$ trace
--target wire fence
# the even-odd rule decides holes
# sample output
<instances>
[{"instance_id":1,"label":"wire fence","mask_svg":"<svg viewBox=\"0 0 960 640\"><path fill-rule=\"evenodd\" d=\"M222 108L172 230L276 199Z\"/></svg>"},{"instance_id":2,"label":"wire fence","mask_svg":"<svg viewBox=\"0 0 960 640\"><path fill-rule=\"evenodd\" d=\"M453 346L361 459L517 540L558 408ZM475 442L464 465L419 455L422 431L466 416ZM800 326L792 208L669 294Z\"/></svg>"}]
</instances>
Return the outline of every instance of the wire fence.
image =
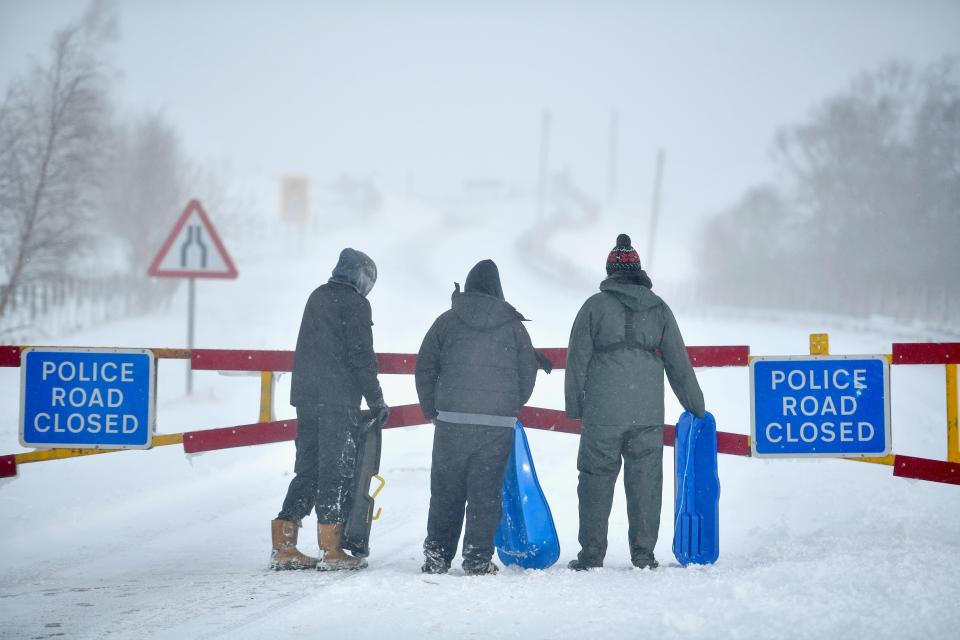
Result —
<instances>
[{"instance_id":1,"label":"wire fence","mask_svg":"<svg viewBox=\"0 0 960 640\"><path fill-rule=\"evenodd\" d=\"M695 308L732 311L737 314L767 315L780 314L795 316L814 315L855 323L865 322L912 328L933 337L938 334L960 336L960 297L947 287L920 283L912 285L885 283L849 285L840 282L829 288L784 285L764 287L726 286L722 283L710 284L701 281L672 285L667 289L671 305L686 309Z\"/></svg>"},{"instance_id":2,"label":"wire fence","mask_svg":"<svg viewBox=\"0 0 960 640\"><path fill-rule=\"evenodd\" d=\"M95 326L109 321L143 314L169 305L176 287L175 283L134 276L110 276L94 278L66 278L48 281L27 283L16 288L0 321L0 344L23 344ZM1 292L8 285L0 285Z\"/></svg>"}]
</instances>

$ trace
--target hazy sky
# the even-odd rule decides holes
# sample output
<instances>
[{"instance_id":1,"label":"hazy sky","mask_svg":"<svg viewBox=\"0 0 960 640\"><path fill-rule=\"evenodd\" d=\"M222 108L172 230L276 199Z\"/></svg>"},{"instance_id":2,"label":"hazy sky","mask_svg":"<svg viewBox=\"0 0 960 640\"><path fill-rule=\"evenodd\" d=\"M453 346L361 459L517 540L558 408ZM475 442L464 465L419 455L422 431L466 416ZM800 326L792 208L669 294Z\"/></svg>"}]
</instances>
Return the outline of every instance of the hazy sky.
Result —
<instances>
[{"instance_id":1,"label":"hazy sky","mask_svg":"<svg viewBox=\"0 0 960 640\"><path fill-rule=\"evenodd\" d=\"M385 186L402 189L411 173L422 192L452 192L467 177L489 177L528 182L535 181L540 112L547 107L553 112L552 165L569 169L578 183L597 197L605 194L609 111L620 111L621 198L647 212L656 147L667 149L664 213L680 223L730 204L751 184L770 176L769 143L777 127L804 117L815 103L845 87L853 73L894 57L921 64L960 50L960 2L686 2L658 3L630 2L241 2L230 0L119 1L120 37L112 55L121 77L118 99L125 109L162 109L180 132L190 153L242 176L305 173L323 181L344 171L372 174ZM44 56L52 31L84 11L86 0L0 0L0 87L27 66L29 56Z\"/></svg>"}]
</instances>

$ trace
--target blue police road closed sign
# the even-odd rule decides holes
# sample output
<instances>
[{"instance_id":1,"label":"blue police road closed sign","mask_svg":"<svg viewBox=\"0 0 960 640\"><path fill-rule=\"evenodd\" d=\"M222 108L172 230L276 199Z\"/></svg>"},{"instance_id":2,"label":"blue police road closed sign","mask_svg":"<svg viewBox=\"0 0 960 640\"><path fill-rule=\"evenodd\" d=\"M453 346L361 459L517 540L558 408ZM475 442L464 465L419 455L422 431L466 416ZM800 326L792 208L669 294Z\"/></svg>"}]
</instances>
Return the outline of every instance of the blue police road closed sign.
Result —
<instances>
[{"instance_id":1,"label":"blue police road closed sign","mask_svg":"<svg viewBox=\"0 0 960 640\"><path fill-rule=\"evenodd\" d=\"M152 352L147 349L71 348L63 347L31 347L23 350L21 365L21 406L20 439L22 446L34 448L51 448L55 447L111 449L150 448L155 419L155 360Z\"/></svg>"},{"instance_id":2,"label":"blue police road closed sign","mask_svg":"<svg viewBox=\"0 0 960 640\"><path fill-rule=\"evenodd\" d=\"M759 457L867 457L889 455L891 448L889 361L882 355L859 356L812 356L756 357L750 362L752 455Z\"/></svg>"}]
</instances>

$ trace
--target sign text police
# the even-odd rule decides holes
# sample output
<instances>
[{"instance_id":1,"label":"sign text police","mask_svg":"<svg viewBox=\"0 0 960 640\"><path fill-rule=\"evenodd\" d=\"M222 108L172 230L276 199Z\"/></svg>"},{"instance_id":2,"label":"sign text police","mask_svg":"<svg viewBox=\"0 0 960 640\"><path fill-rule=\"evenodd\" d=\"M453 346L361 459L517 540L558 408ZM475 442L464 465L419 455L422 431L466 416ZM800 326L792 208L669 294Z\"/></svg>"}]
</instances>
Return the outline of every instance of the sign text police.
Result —
<instances>
[{"instance_id":1,"label":"sign text police","mask_svg":"<svg viewBox=\"0 0 960 640\"><path fill-rule=\"evenodd\" d=\"M113 349L33 347L22 350L22 374L20 439L23 446L36 448L59 447L86 448L148 448L151 443L154 419L155 364L152 352L146 349Z\"/></svg>"},{"instance_id":2,"label":"sign text police","mask_svg":"<svg viewBox=\"0 0 960 640\"><path fill-rule=\"evenodd\" d=\"M810 356L756 357L751 362L751 439L753 456L805 457L827 456L838 457L884 456L890 452L890 417L889 364L885 356Z\"/></svg>"}]
</instances>

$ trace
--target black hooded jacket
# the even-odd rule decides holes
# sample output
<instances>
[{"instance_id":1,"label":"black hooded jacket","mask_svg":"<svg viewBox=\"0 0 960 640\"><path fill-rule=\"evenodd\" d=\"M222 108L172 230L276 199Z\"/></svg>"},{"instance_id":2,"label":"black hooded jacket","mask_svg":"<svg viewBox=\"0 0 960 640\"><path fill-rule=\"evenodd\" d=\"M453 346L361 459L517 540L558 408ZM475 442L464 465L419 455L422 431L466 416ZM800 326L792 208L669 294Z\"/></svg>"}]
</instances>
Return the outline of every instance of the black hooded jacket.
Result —
<instances>
[{"instance_id":1,"label":"black hooded jacket","mask_svg":"<svg viewBox=\"0 0 960 640\"><path fill-rule=\"evenodd\" d=\"M416 387L422 411L429 418L435 418L438 411L515 418L532 393L536 379L537 363L529 335L522 324L523 316L504 300L497 267L491 260L484 260L476 265L467 277L465 292L460 292L458 284L452 296L452 308L438 317L427 333L419 350L416 367Z\"/></svg>"},{"instance_id":2,"label":"black hooded jacket","mask_svg":"<svg viewBox=\"0 0 960 640\"><path fill-rule=\"evenodd\" d=\"M375 265L370 258L361 252L348 248L342 251L337 265L329 282L317 288L309 297L303 315L297 342L291 386L291 405L302 408L311 408L321 404L359 407L362 395L368 404L382 398L382 392L377 378L378 370L377 358L373 348L371 307L366 297L375 282L377 274Z\"/></svg>"}]
</instances>

